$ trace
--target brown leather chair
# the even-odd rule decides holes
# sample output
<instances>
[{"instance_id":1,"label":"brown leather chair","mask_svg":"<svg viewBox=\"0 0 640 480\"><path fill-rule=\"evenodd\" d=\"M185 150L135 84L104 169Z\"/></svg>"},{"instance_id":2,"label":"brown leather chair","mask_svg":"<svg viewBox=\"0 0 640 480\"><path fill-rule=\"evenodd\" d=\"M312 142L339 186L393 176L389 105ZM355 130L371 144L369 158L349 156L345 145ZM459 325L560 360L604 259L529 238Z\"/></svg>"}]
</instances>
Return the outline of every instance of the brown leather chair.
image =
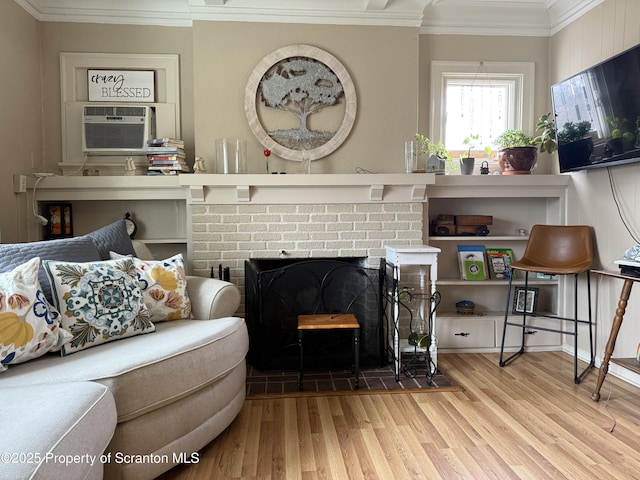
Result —
<instances>
[{"instance_id":1,"label":"brown leather chair","mask_svg":"<svg viewBox=\"0 0 640 480\"><path fill-rule=\"evenodd\" d=\"M525 334L529 331L542 330L574 336L574 383L579 383L594 365L594 341L591 302L590 269L593 258L593 232L590 226L533 225L523 257L510 265L511 271L507 295L499 363L502 367L525 351ZM528 312L527 306L517 313L522 319L518 322L509 319L512 290L512 280L516 271L524 271L524 293L529 291L529 274L533 272L554 275L574 275L573 318L563 317L557 315ZM581 323L589 326L590 360L586 368L578 376L578 327ZM503 360L506 331L508 326L522 328L522 343L520 350ZM588 320L578 320L578 276L586 272L588 304ZM560 327L556 329L531 325L526 321L532 317L542 317L560 320ZM565 328L566 322L571 322L571 328Z\"/></svg>"}]
</instances>

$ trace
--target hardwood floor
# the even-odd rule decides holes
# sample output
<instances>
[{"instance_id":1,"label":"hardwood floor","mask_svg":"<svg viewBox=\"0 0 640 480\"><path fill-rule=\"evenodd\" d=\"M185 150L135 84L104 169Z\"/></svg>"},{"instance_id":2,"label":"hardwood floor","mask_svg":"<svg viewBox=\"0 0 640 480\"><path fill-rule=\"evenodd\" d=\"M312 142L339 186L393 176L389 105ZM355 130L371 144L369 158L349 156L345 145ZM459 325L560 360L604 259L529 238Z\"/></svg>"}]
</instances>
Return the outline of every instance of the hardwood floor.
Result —
<instances>
[{"instance_id":1,"label":"hardwood floor","mask_svg":"<svg viewBox=\"0 0 640 480\"><path fill-rule=\"evenodd\" d=\"M248 400L234 423L220 436L201 451L199 464L178 466L160 477L164 480L211 479L439 479L640 479L640 390L608 375L601 391L602 398L598 404L590 399L599 370L592 370L579 386L572 383L572 358L560 352L525 353L505 368L498 367L498 354L440 354L439 365L453 382L465 388L460 392L355 395Z\"/></svg>"}]
</instances>

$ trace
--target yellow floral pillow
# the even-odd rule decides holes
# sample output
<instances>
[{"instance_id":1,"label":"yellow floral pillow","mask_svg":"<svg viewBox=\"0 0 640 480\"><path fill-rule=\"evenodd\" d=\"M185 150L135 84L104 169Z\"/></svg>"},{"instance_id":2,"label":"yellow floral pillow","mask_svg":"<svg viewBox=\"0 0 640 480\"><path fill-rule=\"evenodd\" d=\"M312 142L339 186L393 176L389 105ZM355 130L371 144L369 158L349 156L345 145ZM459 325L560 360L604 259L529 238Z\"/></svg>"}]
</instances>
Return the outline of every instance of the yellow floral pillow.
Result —
<instances>
[{"instance_id":1,"label":"yellow floral pillow","mask_svg":"<svg viewBox=\"0 0 640 480\"><path fill-rule=\"evenodd\" d=\"M0 372L7 369L7 365L21 363L40 356L59 347L61 343L70 339L70 335L60 329L60 316L57 310L48 304L42 291L38 279L38 271L40 264L40 258L36 257L10 271L0 274Z\"/></svg>"},{"instance_id":2,"label":"yellow floral pillow","mask_svg":"<svg viewBox=\"0 0 640 480\"><path fill-rule=\"evenodd\" d=\"M137 271L138 279L143 293L143 297L153 322L191 318L191 303L187 291L187 280L182 254L178 254L162 261L144 260L133 258ZM112 253L112 257L117 255Z\"/></svg>"}]
</instances>

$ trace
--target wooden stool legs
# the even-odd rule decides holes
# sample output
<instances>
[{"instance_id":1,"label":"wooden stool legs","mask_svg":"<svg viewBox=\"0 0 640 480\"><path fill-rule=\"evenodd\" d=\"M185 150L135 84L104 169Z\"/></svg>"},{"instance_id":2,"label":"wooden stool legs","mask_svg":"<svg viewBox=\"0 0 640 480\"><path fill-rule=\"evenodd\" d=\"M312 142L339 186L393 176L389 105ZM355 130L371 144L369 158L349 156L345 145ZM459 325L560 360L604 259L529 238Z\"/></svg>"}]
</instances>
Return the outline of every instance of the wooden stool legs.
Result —
<instances>
[{"instance_id":1,"label":"wooden stool legs","mask_svg":"<svg viewBox=\"0 0 640 480\"><path fill-rule=\"evenodd\" d=\"M360 328L358 322L352 314L345 314L339 315L301 315L298 319L298 340L300 360L299 379L299 391L303 391L304 361L304 347L303 334L304 330L320 330L351 329L353 333L353 344L354 364L353 368L355 376L354 388L359 390L359 367L360 345Z\"/></svg>"}]
</instances>

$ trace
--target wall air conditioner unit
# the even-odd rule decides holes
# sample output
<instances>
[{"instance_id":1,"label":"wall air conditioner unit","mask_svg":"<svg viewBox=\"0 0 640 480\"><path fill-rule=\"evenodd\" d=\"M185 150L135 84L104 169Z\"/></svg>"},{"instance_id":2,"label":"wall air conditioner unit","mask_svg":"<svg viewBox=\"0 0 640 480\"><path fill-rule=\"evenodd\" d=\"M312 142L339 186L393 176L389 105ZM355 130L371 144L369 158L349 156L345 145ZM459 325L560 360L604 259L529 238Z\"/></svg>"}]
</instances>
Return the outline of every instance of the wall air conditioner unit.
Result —
<instances>
[{"instance_id":1,"label":"wall air conditioner unit","mask_svg":"<svg viewBox=\"0 0 640 480\"><path fill-rule=\"evenodd\" d=\"M82 117L82 151L87 154L98 155L145 155L147 140L155 137L155 110L149 106L115 105L84 105Z\"/></svg>"}]
</instances>

